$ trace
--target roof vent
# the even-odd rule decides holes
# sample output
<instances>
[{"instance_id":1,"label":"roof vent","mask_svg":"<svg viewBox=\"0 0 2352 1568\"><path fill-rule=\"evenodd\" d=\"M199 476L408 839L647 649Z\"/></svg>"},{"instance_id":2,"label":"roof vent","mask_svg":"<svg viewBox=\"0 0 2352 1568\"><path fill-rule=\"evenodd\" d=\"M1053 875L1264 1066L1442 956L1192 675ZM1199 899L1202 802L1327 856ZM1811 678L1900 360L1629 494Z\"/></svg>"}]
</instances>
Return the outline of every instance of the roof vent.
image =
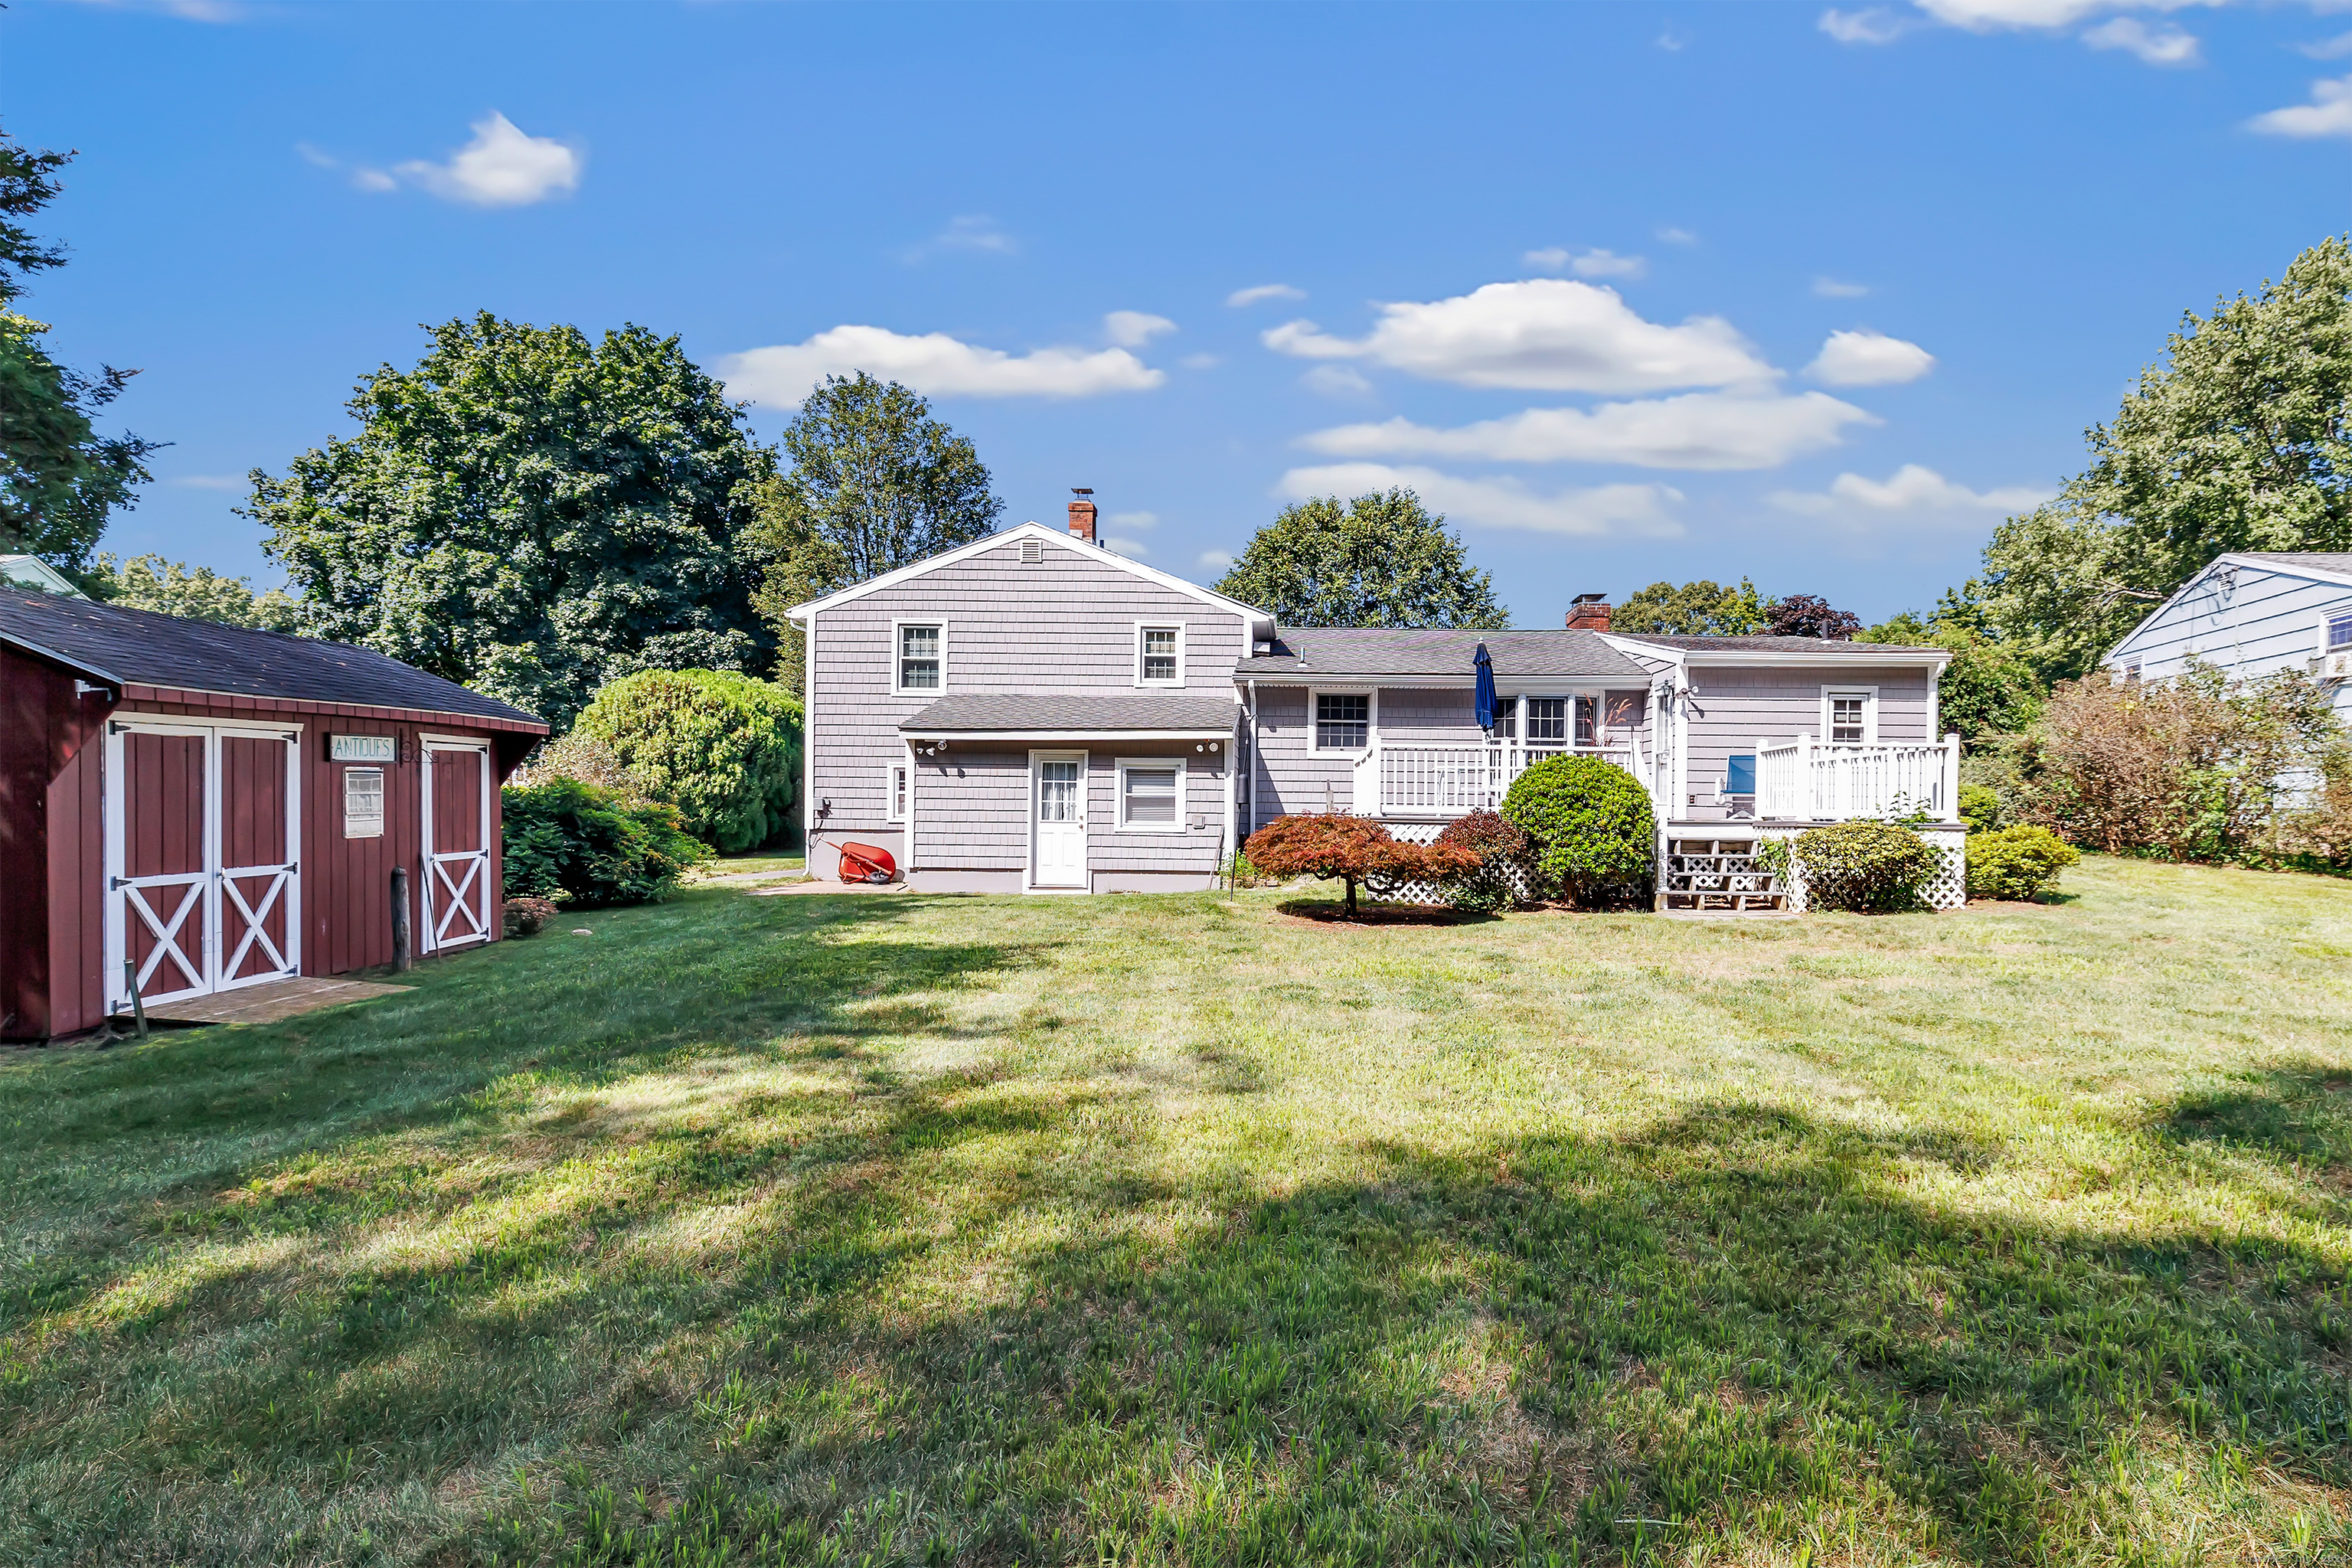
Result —
<instances>
[{"instance_id":1,"label":"roof vent","mask_svg":"<svg viewBox=\"0 0 2352 1568\"><path fill-rule=\"evenodd\" d=\"M1022 540L1020 546L1020 561L1024 564L1034 564L1042 563L1044 556L1042 541L1034 538Z\"/></svg>"}]
</instances>

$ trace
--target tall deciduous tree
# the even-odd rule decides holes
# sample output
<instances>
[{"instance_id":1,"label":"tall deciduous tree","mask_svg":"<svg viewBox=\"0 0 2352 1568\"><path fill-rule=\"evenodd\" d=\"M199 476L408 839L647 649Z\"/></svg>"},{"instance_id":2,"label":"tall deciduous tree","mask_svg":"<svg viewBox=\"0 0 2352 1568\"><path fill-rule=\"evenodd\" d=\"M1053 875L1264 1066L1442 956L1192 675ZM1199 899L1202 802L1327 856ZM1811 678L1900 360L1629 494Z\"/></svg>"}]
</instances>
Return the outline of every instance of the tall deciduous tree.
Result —
<instances>
[{"instance_id":1,"label":"tall deciduous tree","mask_svg":"<svg viewBox=\"0 0 2352 1568\"><path fill-rule=\"evenodd\" d=\"M278 631L297 631L301 616L297 603L278 590L256 593L247 578L226 576L204 566L193 567L150 553L119 561L110 553L100 553L90 586L97 596L122 605L189 618Z\"/></svg>"},{"instance_id":2,"label":"tall deciduous tree","mask_svg":"<svg viewBox=\"0 0 2352 1568\"><path fill-rule=\"evenodd\" d=\"M2278 282L2218 303L2210 317L2186 313L2162 363L2146 368L2112 423L2087 431L2091 462L2049 505L2000 525L1987 551L1981 588L1991 617L2048 676L2066 677L2086 670L2153 605L2220 554L2232 551L2352 551L2352 246L2334 237L2299 254Z\"/></svg>"},{"instance_id":3,"label":"tall deciduous tree","mask_svg":"<svg viewBox=\"0 0 2352 1568\"><path fill-rule=\"evenodd\" d=\"M1344 504L1336 497L1317 498L1292 505L1256 535L1216 587L1219 592L1270 612L1283 624L1300 626L1507 627L1508 614L1495 598L1490 574L1472 566L1457 536L1408 489L1362 495Z\"/></svg>"},{"instance_id":4,"label":"tall deciduous tree","mask_svg":"<svg viewBox=\"0 0 2352 1568\"><path fill-rule=\"evenodd\" d=\"M134 372L105 367L93 378L58 363L38 341L48 327L13 310L27 274L63 264L63 249L39 242L23 222L59 194L57 174L73 154L26 149L0 132L0 552L31 553L68 574L87 581L90 555L112 511L133 505L135 488L151 478L142 459L160 445L131 435L103 436L96 431L96 412L119 395Z\"/></svg>"},{"instance_id":5,"label":"tall deciduous tree","mask_svg":"<svg viewBox=\"0 0 2352 1568\"><path fill-rule=\"evenodd\" d=\"M909 388L860 374L829 377L808 396L781 440L790 468L768 480L758 493L756 538L772 560L758 593L758 606L778 637L778 678L798 689L803 652L798 632L784 620L791 606L989 534L1003 509L971 442L930 416L929 402Z\"/></svg>"},{"instance_id":6,"label":"tall deciduous tree","mask_svg":"<svg viewBox=\"0 0 2352 1568\"><path fill-rule=\"evenodd\" d=\"M1633 594L1612 612L1612 630L1665 636L1746 635L1761 631L1768 624L1767 605L1749 580L1744 578L1737 588L1728 588L1706 579L1675 585L1662 580Z\"/></svg>"},{"instance_id":7,"label":"tall deciduous tree","mask_svg":"<svg viewBox=\"0 0 2352 1568\"><path fill-rule=\"evenodd\" d=\"M1789 595L1770 602L1765 608L1765 631L1775 636L1808 637L1830 640L1851 640L1864 626L1855 614L1835 608L1818 595Z\"/></svg>"},{"instance_id":8,"label":"tall deciduous tree","mask_svg":"<svg viewBox=\"0 0 2352 1568\"><path fill-rule=\"evenodd\" d=\"M432 329L433 346L412 372L386 365L360 384L349 406L362 428L297 458L282 479L255 470L248 514L270 530L267 546L299 588L304 631L361 643L541 713L561 730L604 683L647 668L766 669L773 648L751 600L770 556L752 536L756 494L774 472L771 455L747 439L740 407L669 339L631 324L593 342L575 327L516 324L486 312Z\"/></svg>"}]
</instances>

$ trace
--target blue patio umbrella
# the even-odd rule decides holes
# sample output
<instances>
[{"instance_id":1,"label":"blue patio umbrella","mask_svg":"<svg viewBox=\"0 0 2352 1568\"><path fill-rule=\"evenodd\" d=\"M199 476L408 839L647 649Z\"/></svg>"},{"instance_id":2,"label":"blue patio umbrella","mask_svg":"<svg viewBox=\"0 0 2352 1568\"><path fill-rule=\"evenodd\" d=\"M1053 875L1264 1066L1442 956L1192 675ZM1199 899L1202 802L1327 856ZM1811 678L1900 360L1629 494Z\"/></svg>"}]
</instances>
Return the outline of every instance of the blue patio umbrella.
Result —
<instances>
[{"instance_id":1,"label":"blue patio umbrella","mask_svg":"<svg viewBox=\"0 0 2352 1568\"><path fill-rule=\"evenodd\" d=\"M1477 646L1474 658L1475 675L1475 716L1481 728L1491 730L1496 720L1496 694L1491 658L1483 640Z\"/></svg>"}]
</instances>

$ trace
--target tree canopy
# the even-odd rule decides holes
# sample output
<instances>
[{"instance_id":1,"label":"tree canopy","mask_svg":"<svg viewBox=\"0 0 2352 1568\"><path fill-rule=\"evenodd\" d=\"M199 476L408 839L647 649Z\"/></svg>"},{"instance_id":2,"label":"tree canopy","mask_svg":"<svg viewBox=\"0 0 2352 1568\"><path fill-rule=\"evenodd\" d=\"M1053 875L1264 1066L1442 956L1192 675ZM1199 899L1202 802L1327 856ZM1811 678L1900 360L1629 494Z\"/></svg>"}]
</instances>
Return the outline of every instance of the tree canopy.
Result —
<instances>
[{"instance_id":1,"label":"tree canopy","mask_svg":"<svg viewBox=\"0 0 2352 1568\"><path fill-rule=\"evenodd\" d=\"M1291 505L1255 536L1217 586L1218 592L1270 612L1285 625L1302 626L1507 627L1509 616L1495 597L1490 574L1471 565L1459 538L1408 489L1360 496L1343 505L1337 497L1317 498Z\"/></svg>"},{"instance_id":2,"label":"tree canopy","mask_svg":"<svg viewBox=\"0 0 2352 1568\"><path fill-rule=\"evenodd\" d=\"M100 553L89 586L97 597L129 607L230 625L289 632L299 629L299 606L280 590L256 593L247 578L226 576L208 568L171 562L159 554L144 554L120 561L110 553Z\"/></svg>"},{"instance_id":3,"label":"tree canopy","mask_svg":"<svg viewBox=\"0 0 2352 1568\"><path fill-rule=\"evenodd\" d=\"M1765 608L1765 631L1773 636L1810 637L1830 640L1850 640L1862 630L1863 623L1855 614L1835 608L1818 595L1791 595L1774 599Z\"/></svg>"},{"instance_id":4,"label":"tree canopy","mask_svg":"<svg viewBox=\"0 0 2352 1568\"><path fill-rule=\"evenodd\" d=\"M361 430L299 457L281 479L256 469L247 513L270 531L267 545L299 589L304 632L361 643L542 714L561 731L598 687L643 668L767 669L773 646L751 603L771 555L752 534L757 494L774 473L772 456L748 439L739 406L669 339L631 324L593 342L575 327L516 324L486 312L432 329L432 348L411 372L385 365L360 384L349 406Z\"/></svg>"},{"instance_id":5,"label":"tree canopy","mask_svg":"<svg viewBox=\"0 0 2352 1568\"><path fill-rule=\"evenodd\" d=\"M2344 551L2352 548L2352 246L2334 237L2297 256L2279 281L2217 303L2210 317L2188 312L2168 342L2165 362L2144 370L2112 422L2086 432L2091 464L2044 507L2002 523L1986 551L1982 592L1990 618L2047 677L2079 675L2162 599L2218 555L2231 551Z\"/></svg>"},{"instance_id":6,"label":"tree canopy","mask_svg":"<svg viewBox=\"0 0 2352 1568\"><path fill-rule=\"evenodd\" d=\"M63 264L63 247L39 242L23 222L59 194L57 174L73 154L26 149L0 131L0 552L31 553L78 580L89 581L89 557L113 510L133 505L135 488L151 479L143 459L160 445L131 435L102 436L96 431L96 412L117 397L135 373L105 366L92 378L55 361L39 341L49 327L14 310L27 274Z\"/></svg>"},{"instance_id":7,"label":"tree canopy","mask_svg":"<svg viewBox=\"0 0 2352 1568\"><path fill-rule=\"evenodd\" d=\"M1939 727L1974 743L1983 736L2021 732L2043 712L2043 687L2031 665L1988 625L1982 607L1961 594L1947 591L1930 616L1907 610L1855 635L1853 641L1946 648L1955 656L1939 678L1937 693Z\"/></svg>"},{"instance_id":8,"label":"tree canopy","mask_svg":"<svg viewBox=\"0 0 2352 1568\"><path fill-rule=\"evenodd\" d=\"M1727 588L1708 580L1693 581L1678 586L1661 580L1629 595L1612 613L1612 630L1665 636L1748 635L1762 631L1768 623L1767 605L1749 580L1743 578L1738 588Z\"/></svg>"},{"instance_id":9,"label":"tree canopy","mask_svg":"<svg viewBox=\"0 0 2352 1568\"><path fill-rule=\"evenodd\" d=\"M800 637L783 618L791 606L989 534L1003 509L971 442L930 416L928 401L905 385L861 374L829 377L808 396L781 438L790 469L772 476L759 489L754 538L771 558L756 602L777 638L779 676L798 687Z\"/></svg>"}]
</instances>

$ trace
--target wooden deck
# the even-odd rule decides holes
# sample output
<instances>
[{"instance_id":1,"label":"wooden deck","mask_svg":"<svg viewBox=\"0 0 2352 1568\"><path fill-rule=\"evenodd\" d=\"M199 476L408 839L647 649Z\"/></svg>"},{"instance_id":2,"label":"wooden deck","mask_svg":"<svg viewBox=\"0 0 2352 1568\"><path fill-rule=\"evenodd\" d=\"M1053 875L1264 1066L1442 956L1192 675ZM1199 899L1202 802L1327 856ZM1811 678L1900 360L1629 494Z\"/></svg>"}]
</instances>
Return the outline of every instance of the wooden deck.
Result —
<instances>
[{"instance_id":1,"label":"wooden deck","mask_svg":"<svg viewBox=\"0 0 2352 1568\"><path fill-rule=\"evenodd\" d=\"M182 1024L268 1023L341 1005L410 991L414 987L376 983L306 977L296 977L152 1005L145 1010L150 1022ZM128 1016L118 1016L113 1024L119 1029L129 1024Z\"/></svg>"}]
</instances>

